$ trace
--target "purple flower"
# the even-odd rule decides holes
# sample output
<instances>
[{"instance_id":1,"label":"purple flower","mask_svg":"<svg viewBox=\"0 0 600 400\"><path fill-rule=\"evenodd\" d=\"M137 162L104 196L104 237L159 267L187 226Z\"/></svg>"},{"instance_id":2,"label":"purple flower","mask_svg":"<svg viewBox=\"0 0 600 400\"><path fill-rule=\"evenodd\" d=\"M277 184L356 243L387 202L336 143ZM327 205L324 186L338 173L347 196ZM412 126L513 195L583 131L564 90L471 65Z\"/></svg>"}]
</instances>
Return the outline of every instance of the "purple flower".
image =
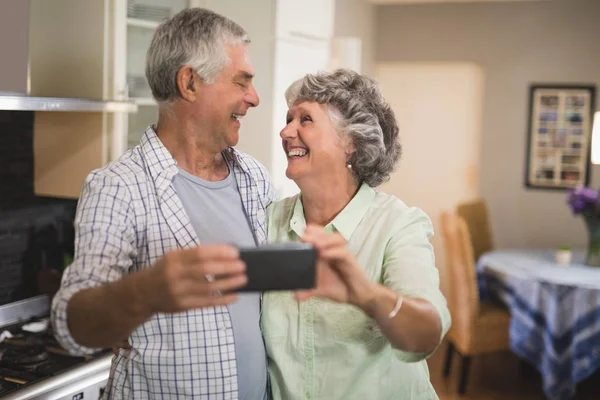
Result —
<instances>
[{"instance_id":1,"label":"purple flower","mask_svg":"<svg viewBox=\"0 0 600 400\"><path fill-rule=\"evenodd\" d=\"M567 202L571 209L574 214L578 214L588 210L596 212L598 203L600 200L598 194L598 192L593 189L586 187L579 187L577 188L569 188L568 191Z\"/></svg>"}]
</instances>

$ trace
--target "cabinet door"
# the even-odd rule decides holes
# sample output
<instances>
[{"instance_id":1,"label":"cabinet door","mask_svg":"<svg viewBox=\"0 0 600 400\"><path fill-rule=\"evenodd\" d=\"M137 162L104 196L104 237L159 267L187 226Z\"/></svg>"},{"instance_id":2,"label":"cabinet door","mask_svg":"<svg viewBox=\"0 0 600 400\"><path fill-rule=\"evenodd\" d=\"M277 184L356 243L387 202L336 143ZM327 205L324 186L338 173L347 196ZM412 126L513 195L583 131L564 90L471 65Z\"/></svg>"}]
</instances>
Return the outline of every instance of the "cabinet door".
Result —
<instances>
[{"instance_id":1,"label":"cabinet door","mask_svg":"<svg viewBox=\"0 0 600 400\"><path fill-rule=\"evenodd\" d=\"M302 37L307 39L328 40L332 37L334 24L334 0L277 0L276 32L276 36L281 38Z\"/></svg>"},{"instance_id":2,"label":"cabinet door","mask_svg":"<svg viewBox=\"0 0 600 400\"><path fill-rule=\"evenodd\" d=\"M113 62L113 89L115 97L133 100L138 104L138 113L130 114L116 113L112 119L112 138L110 144L110 159L114 160L120 156L124 151L137 145L147 126L156 123L158 110L157 105L153 98L145 76L145 69L146 53L154 33L161 21L188 7L188 0L113 0L113 33L115 40Z\"/></svg>"},{"instance_id":3,"label":"cabinet door","mask_svg":"<svg viewBox=\"0 0 600 400\"><path fill-rule=\"evenodd\" d=\"M295 183L285 176L285 171L287 167L287 158L282 148L279 132L284 128L288 108L285 98L285 91L292 83L306 74L327 70L330 52L328 42L294 39L277 39L275 47L274 110L273 118L272 153L272 163L271 172L275 189L281 197L285 197L296 194L299 190Z\"/></svg>"}]
</instances>

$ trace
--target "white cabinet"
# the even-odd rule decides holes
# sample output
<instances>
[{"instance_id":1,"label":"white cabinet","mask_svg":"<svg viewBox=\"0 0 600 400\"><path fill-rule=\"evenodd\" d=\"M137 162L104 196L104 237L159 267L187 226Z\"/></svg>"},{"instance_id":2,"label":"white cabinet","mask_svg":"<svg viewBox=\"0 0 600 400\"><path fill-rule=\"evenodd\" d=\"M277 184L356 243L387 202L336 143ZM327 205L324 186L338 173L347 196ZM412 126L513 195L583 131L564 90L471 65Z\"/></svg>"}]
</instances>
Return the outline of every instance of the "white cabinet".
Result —
<instances>
[{"instance_id":1,"label":"white cabinet","mask_svg":"<svg viewBox=\"0 0 600 400\"><path fill-rule=\"evenodd\" d=\"M276 5L277 10L276 31L276 37L302 37L315 40L328 40L333 36L335 3L331 0L277 0Z\"/></svg>"},{"instance_id":2,"label":"white cabinet","mask_svg":"<svg viewBox=\"0 0 600 400\"><path fill-rule=\"evenodd\" d=\"M190 0L191 6L205 7L221 14L240 24L248 33L251 39L250 50L252 61L256 73L255 84L262 102L256 110L250 110L242 123L240 143L237 147L255 157L268 168L279 196L290 196L298 191L297 186L285 176L287 161L281 145L279 133L284 126L287 107L284 96L285 91L289 85L306 74L328 69L330 62L330 44L334 23L334 0L256 0L250 1L228 0Z\"/></svg>"},{"instance_id":3,"label":"white cabinet","mask_svg":"<svg viewBox=\"0 0 600 400\"><path fill-rule=\"evenodd\" d=\"M301 78L307 73L311 73L326 69L329 61L329 47L326 41L316 41L299 38L292 39L278 39L275 43L275 66L273 86L274 93L272 138L271 143L272 152L271 173L276 190L280 195L285 197L297 193L299 189L292 180L288 179L285 175L287 164L287 159L283 150L279 133L284 126L288 107L285 100L284 93L291 83Z\"/></svg>"},{"instance_id":4,"label":"white cabinet","mask_svg":"<svg viewBox=\"0 0 600 400\"><path fill-rule=\"evenodd\" d=\"M112 8L113 14L115 42L113 60L113 91L118 98L133 100L138 104L138 113L129 115L125 114L117 115L115 119L115 130L123 131L123 134L114 136L111 145L111 159L115 159L129 148L133 147L138 144L147 126L156 122L158 108L153 98L145 76L145 65L146 53L156 29L161 21L188 7L188 0L110 0L114 3Z\"/></svg>"}]
</instances>

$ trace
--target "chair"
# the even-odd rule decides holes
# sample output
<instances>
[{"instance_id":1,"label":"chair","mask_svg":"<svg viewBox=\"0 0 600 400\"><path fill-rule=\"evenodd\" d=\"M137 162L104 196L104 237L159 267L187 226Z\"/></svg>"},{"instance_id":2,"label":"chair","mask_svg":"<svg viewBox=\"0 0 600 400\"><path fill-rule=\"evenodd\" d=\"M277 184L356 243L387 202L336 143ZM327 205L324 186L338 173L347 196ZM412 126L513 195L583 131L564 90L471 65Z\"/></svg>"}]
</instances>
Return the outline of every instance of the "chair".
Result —
<instances>
[{"instance_id":1,"label":"chair","mask_svg":"<svg viewBox=\"0 0 600 400\"><path fill-rule=\"evenodd\" d=\"M470 236L473 249L474 261L478 260L483 254L494 249L487 205L483 199L478 199L473 201L461 203L456 207L457 214L466 222Z\"/></svg>"},{"instance_id":2,"label":"chair","mask_svg":"<svg viewBox=\"0 0 600 400\"><path fill-rule=\"evenodd\" d=\"M480 301L478 290L473 250L468 229L464 219L452 213L444 212L441 216L441 221L449 282L449 307L452 318L452 324L447 336L449 343L443 370L445 378L450 374L452 356L455 350L462 355L461 373L459 384L459 393L464 394L466 386L471 357L498 351L509 349L509 327L510 315L508 311L502 307Z\"/></svg>"}]
</instances>

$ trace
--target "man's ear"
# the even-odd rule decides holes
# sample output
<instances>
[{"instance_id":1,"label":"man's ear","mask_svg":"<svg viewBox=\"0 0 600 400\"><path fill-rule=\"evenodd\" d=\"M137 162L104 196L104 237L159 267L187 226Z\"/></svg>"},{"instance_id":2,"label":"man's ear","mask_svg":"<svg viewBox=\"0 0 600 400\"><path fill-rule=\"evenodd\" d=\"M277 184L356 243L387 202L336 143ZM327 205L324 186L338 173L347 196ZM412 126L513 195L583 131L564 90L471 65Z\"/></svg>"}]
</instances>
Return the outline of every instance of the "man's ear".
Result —
<instances>
[{"instance_id":1,"label":"man's ear","mask_svg":"<svg viewBox=\"0 0 600 400\"><path fill-rule=\"evenodd\" d=\"M180 94L183 99L192 102L196 99L199 80L199 78L197 74L192 67L188 65L184 65L178 70L176 78L177 86Z\"/></svg>"}]
</instances>

